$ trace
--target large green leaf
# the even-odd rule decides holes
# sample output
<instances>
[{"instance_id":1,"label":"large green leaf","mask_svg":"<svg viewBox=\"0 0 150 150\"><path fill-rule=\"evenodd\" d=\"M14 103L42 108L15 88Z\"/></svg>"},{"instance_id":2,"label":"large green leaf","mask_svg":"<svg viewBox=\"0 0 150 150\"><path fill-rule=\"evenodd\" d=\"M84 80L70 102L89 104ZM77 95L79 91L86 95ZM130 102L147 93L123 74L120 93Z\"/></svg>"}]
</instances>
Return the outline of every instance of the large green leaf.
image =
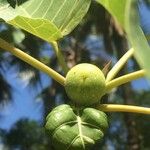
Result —
<instances>
[{"instance_id":1,"label":"large green leaf","mask_svg":"<svg viewBox=\"0 0 150 150\"><path fill-rule=\"evenodd\" d=\"M61 38L71 32L79 23L87 11L91 2L91 0L22 0L22 3L18 4L19 0L17 4L14 4L14 0L9 0L9 2L6 0L0 0L0 18L7 22L8 23L23 29L45 40L49 42L57 40Z\"/></svg>"},{"instance_id":2,"label":"large green leaf","mask_svg":"<svg viewBox=\"0 0 150 150\"><path fill-rule=\"evenodd\" d=\"M137 10L138 1L136 0L97 0L97 2L104 6L120 23L125 30L127 34L129 40L132 46L135 50L135 56L141 67L146 69L148 77L150 78L150 63L149 59L150 53L150 48L147 41L145 36L140 26L139 20L138 9Z\"/></svg>"},{"instance_id":3,"label":"large green leaf","mask_svg":"<svg viewBox=\"0 0 150 150\"><path fill-rule=\"evenodd\" d=\"M108 127L107 116L103 112L93 108L86 108L79 111L74 110L68 105L63 104L59 106L52 110L47 117L46 129L49 135L56 150L88 150L97 142L101 140L104 135L104 130Z\"/></svg>"},{"instance_id":4,"label":"large green leaf","mask_svg":"<svg viewBox=\"0 0 150 150\"><path fill-rule=\"evenodd\" d=\"M98 2L106 8L115 18L119 21L122 26L124 25L125 12L125 8L126 2L128 0L121 0L121 3L120 0L97 0L97 2Z\"/></svg>"},{"instance_id":5,"label":"large green leaf","mask_svg":"<svg viewBox=\"0 0 150 150\"><path fill-rule=\"evenodd\" d=\"M138 1L136 0L129 0L126 6L126 11L125 24L125 28L132 45L135 50L135 56L137 59L137 60L141 66L141 67L146 69L147 70L147 74L150 79L150 57L149 59L150 53L150 48L147 40L146 37L143 32L140 26L138 13L137 4Z\"/></svg>"}]
</instances>

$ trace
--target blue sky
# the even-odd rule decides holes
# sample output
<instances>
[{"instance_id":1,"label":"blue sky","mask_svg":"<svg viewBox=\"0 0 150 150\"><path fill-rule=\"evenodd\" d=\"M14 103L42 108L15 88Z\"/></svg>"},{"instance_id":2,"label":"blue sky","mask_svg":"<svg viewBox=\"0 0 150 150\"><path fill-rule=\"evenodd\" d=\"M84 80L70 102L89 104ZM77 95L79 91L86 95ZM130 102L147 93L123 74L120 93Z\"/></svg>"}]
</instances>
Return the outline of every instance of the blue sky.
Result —
<instances>
[{"instance_id":1,"label":"blue sky","mask_svg":"<svg viewBox=\"0 0 150 150\"><path fill-rule=\"evenodd\" d=\"M146 33L150 33L150 6L148 7L143 4L145 3L141 3L140 7L139 5L140 10L140 14L141 18L140 16L141 20L141 25Z\"/></svg>"},{"instance_id":2,"label":"blue sky","mask_svg":"<svg viewBox=\"0 0 150 150\"><path fill-rule=\"evenodd\" d=\"M9 129L11 126L13 124L18 120L21 118L27 118L35 120L40 121L42 120L43 104L41 99L37 99L36 97L38 93L42 90L40 86L39 85L36 89L26 86L24 86L24 81L16 77L16 71L12 70L11 70L7 72L6 77L9 82L10 82L13 88L13 99L12 103L8 104L3 108L2 106L1 109L1 113L2 117L1 119L0 128L5 129ZM42 73L41 75L42 79L42 83L43 87L48 86L46 85L50 84L50 78L46 75Z\"/></svg>"}]
</instances>

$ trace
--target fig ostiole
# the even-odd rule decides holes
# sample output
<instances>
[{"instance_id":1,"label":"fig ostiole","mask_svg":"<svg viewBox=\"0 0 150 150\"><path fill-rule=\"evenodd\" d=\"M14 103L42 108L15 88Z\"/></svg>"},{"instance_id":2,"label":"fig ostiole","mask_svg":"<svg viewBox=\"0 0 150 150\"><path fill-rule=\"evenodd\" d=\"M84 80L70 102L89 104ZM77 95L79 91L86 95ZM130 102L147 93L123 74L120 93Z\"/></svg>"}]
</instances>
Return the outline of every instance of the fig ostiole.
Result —
<instances>
[{"instance_id":1,"label":"fig ostiole","mask_svg":"<svg viewBox=\"0 0 150 150\"><path fill-rule=\"evenodd\" d=\"M105 90L106 85L105 82L105 78L103 72L96 66L91 64L85 63L81 64L79 64L75 66L68 72L66 76L65 89L67 94L71 101L78 105L85 106L89 106L95 104L99 102Z\"/></svg>"}]
</instances>

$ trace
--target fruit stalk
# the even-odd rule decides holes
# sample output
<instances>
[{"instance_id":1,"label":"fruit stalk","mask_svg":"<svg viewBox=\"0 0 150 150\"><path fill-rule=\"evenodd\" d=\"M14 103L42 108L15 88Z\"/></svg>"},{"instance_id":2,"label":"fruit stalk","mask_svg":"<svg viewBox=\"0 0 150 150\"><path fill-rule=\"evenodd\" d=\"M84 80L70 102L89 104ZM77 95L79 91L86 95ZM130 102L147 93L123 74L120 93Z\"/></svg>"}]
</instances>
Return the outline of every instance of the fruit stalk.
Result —
<instances>
[{"instance_id":1,"label":"fruit stalk","mask_svg":"<svg viewBox=\"0 0 150 150\"><path fill-rule=\"evenodd\" d=\"M15 47L7 42L0 38L0 47L5 50L10 52L11 53L25 62L38 69L39 70L43 71L44 72L50 76L55 80L60 83L60 84L64 86L65 80L65 78L54 70L50 68L36 59L25 53L19 49Z\"/></svg>"},{"instance_id":2,"label":"fruit stalk","mask_svg":"<svg viewBox=\"0 0 150 150\"><path fill-rule=\"evenodd\" d=\"M129 105L125 105L111 104L102 104L97 107L96 108L101 111L108 112L128 112L137 113L150 115L150 108L145 107L133 106Z\"/></svg>"},{"instance_id":3,"label":"fruit stalk","mask_svg":"<svg viewBox=\"0 0 150 150\"><path fill-rule=\"evenodd\" d=\"M128 60L133 54L134 53L134 49L132 48L126 52L114 66L109 72L106 78L106 83L112 80L117 74L125 64Z\"/></svg>"},{"instance_id":4,"label":"fruit stalk","mask_svg":"<svg viewBox=\"0 0 150 150\"><path fill-rule=\"evenodd\" d=\"M66 75L67 73L69 70L69 69L66 63L65 62L64 58L61 51L58 46L57 41L56 43L55 41L51 43L55 51L55 53L58 59L58 61L63 70Z\"/></svg>"},{"instance_id":5,"label":"fruit stalk","mask_svg":"<svg viewBox=\"0 0 150 150\"><path fill-rule=\"evenodd\" d=\"M126 75L124 75L113 80L107 83L106 84L106 93L108 93L111 89L116 88L116 87L126 83L130 81L135 80L139 78L144 77L146 75L146 71L144 70L138 70L140 71L136 71L132 73L130 73Z\"/></svg>"}]
</instances>

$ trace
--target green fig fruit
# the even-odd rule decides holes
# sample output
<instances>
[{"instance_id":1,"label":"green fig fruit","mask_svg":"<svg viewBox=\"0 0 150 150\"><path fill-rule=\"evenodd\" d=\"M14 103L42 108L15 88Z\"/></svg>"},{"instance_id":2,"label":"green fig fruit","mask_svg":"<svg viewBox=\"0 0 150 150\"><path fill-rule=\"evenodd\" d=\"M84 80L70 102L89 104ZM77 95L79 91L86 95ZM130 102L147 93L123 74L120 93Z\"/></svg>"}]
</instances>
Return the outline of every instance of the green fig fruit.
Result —
<instances>
[{"instance_id":1,"label":"green fig fruit","mask_svg":"<svg viewBox=\"0 0 150 150\"><path fill-rule=\"evenodd\" d=\"M65 89L68 96L74 103L80 105L84 106L88 106L96 103L100 100L105 90L105 79L104 75L100 69L96 66L91 64L85 63L81 64L79 64L75 66L68 72L66 76Z\"/></svg>"}]
</instances>

